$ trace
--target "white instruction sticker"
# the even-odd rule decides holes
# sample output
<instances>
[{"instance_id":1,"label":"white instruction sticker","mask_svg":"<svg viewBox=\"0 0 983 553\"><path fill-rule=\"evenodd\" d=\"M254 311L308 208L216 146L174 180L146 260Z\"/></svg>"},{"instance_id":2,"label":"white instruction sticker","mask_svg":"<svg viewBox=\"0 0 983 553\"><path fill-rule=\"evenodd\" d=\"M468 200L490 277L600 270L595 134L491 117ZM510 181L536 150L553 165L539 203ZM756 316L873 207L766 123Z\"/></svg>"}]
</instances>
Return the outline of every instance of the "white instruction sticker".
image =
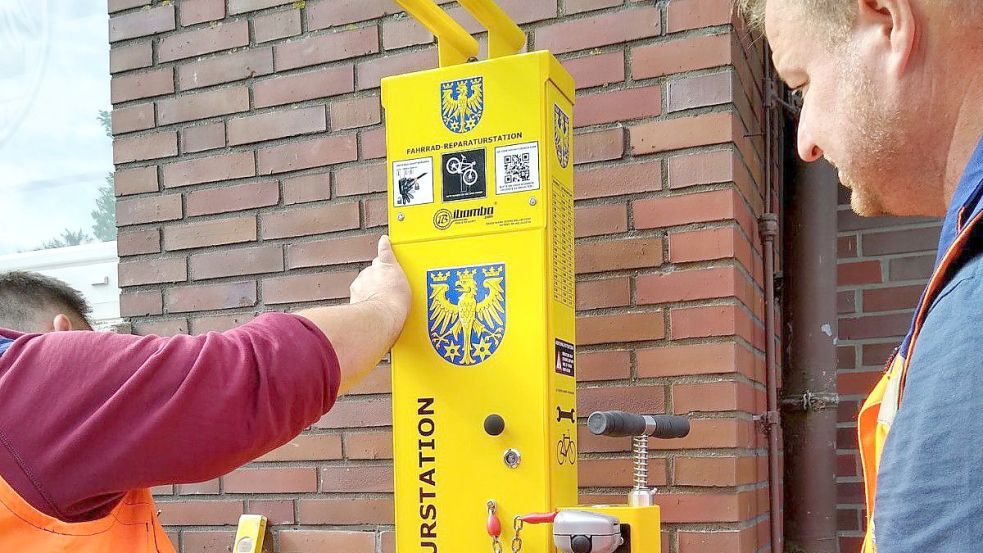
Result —
<instances>
[{"instance_id":1,"label":"white instruction sticker","mask_svg":"<svg viewBox=\"0 0 983 553\"><path fill-rule=\"evenodd\" d=\"M520 144L495 148L496 162L496 194L505 194L540 189L538 142Z\"/></svg>"},{"instance_id":2,"label":"white instruction sticker","mask_svg":"<svg viewBox=\"0 0 983 553\"><path fill-rule=\"evenodd\" d=\"M394 162L392 170L392 183L394 203L394 207L402 207L433 203L434 199L433 158L428 157Z\"/></svg>"}]
</instances>

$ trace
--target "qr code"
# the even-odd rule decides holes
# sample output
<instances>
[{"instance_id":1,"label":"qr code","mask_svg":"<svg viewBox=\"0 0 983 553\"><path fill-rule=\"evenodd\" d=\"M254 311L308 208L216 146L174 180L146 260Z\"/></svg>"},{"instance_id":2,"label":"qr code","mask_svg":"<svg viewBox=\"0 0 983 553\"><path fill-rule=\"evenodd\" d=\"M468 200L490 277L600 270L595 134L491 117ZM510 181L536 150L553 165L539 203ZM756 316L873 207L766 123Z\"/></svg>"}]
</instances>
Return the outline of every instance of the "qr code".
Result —
<instances>
[{"instance_id":1,"label":"qr code","mask_svg":"<svg viewBox=\"0 0 983 553\"><path fill-rule=\"evenodd\" d=\"M506 185L524 183L530 181L530 155L527 151L523 153L504 155L504 181Z\"/></svg>"}]
</instances>

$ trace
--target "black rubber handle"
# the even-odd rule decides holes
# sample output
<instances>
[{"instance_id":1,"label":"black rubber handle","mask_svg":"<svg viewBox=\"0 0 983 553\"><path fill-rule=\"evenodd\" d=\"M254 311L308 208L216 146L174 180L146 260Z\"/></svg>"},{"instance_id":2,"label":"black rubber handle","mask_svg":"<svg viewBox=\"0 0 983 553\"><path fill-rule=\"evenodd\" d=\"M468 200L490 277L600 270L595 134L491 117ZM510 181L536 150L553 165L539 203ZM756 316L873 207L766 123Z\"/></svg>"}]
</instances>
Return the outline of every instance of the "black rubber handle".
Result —
<instances>
[{"instance_id":1,"label":"black rubber handle","mask_svg":"<svg viewBox=\"0 0 983 553\"><path fill-rule=\"evenodd\" d=\"M595 435L618 437L647 435L663 439L686 437L690 430L689 420L684 417L669 415L639 415L622 411L605 411L592 413L588 419L588 429Z\"/></svg>"}]
</instances>

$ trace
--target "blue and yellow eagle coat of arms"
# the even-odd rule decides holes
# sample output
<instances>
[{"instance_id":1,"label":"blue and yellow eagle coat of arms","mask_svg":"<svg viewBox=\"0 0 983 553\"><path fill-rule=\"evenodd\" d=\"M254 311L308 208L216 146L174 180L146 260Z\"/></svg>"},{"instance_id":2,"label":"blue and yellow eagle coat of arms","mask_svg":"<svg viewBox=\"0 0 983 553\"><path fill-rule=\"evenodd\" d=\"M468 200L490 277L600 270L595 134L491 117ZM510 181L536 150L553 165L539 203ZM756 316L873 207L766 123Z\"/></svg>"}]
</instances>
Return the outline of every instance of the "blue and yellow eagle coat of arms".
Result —
<instances>
[{"instance_id":1,"label":"blue and yellow eagle coat of arms","mask_svg":"<svg viewBox=\"0 0 983 553\"><path fill-rule=\"evenodd\" d=\"M428 323L430 340L437 353L447 361L456 365L469 366L480 364L495 353L502 341L506 328L505 287L506 283L505 264L493 264L427 271L428 311Z\"/></svg>"},{"instance_id":2,"label":"blue and yellow eagle coat of arms","mask_svg":"<svg viewBox=\"0 0 983 553\"><path fill-rule=\"evenodd\" d=\"M562 168L566 168L569 164L570 152L570 118L559 105L554 104L554 141L556 153L559 163Z\"/></svg>"},{"instance_id":3,"label":"blue and yellow eagle coat of arms","mask_svg":"<svg viewBox=\"0 0 983 553\"><path fill-rule=\"evenodd\" d=\"M467 133L476 127L482 118L484 105L483 76L440 83L441 111L444 125L454 133Z\"/></svg>"}]
</instances>

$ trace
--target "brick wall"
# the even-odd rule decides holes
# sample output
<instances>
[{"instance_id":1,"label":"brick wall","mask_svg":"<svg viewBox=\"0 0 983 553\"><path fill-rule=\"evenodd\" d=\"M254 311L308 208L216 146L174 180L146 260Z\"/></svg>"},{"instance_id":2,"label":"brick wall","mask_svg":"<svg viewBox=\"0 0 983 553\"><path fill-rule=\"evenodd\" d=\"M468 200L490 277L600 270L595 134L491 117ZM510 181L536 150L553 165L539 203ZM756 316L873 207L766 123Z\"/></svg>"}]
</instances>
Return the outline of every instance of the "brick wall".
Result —
<instances>
[{"instance_id":1,"label":"brick wall","mask_svg":"<svg viewBox=\"0 0 983 553\"><path fill-rule=\"evenodd\" d=\"M604 407L691 414L694 432L684 440L653 445L652 483L660 487L667 553L750 553L769 550L765 437L751 417L764 411L762 260L755 219L762 212L761 43L746 47L732 24L730 0L673 0L669 3L616 0L504 0L500 3L527 31L530 49L551 48L574 74L579 87L575 118L580 414ZM381 76L435 66L437 53L431 36L386 0L187 0L176 2L109 0L122 311L139 333L196 333L230 328L262 312L345 300L348 284L369 257L386 221L384 138L378 88ZM330 413L291 444L215 481L156 489L163 520L183 552L227 551L239 514L258 511L270 517L279 551L391 552L393 511L388 367L383 366ZM581 486L584 501L622 500L631 476L627 443L581 435ZM449 11L474 32L479 28L455 5Z\"/></svg>"},{"instance_id":2,"label":"brick wall","mask_svg":"<svg viewBox=\"0 0 983 553\"><path fill-rule=\"evenodd\" d=\"M842 188L838 216L838 309L839 313L838 372L838 392L840 396L837 455L838 467L838 514L841 550L858 551L862 540L865 516L863 488L856 434L856 417L865 398L881 376L887 360L907 332L915 305L933 267L940 226L936 218L860 218L849 207L848 191Z\"/></svg>"}]
</instances>

